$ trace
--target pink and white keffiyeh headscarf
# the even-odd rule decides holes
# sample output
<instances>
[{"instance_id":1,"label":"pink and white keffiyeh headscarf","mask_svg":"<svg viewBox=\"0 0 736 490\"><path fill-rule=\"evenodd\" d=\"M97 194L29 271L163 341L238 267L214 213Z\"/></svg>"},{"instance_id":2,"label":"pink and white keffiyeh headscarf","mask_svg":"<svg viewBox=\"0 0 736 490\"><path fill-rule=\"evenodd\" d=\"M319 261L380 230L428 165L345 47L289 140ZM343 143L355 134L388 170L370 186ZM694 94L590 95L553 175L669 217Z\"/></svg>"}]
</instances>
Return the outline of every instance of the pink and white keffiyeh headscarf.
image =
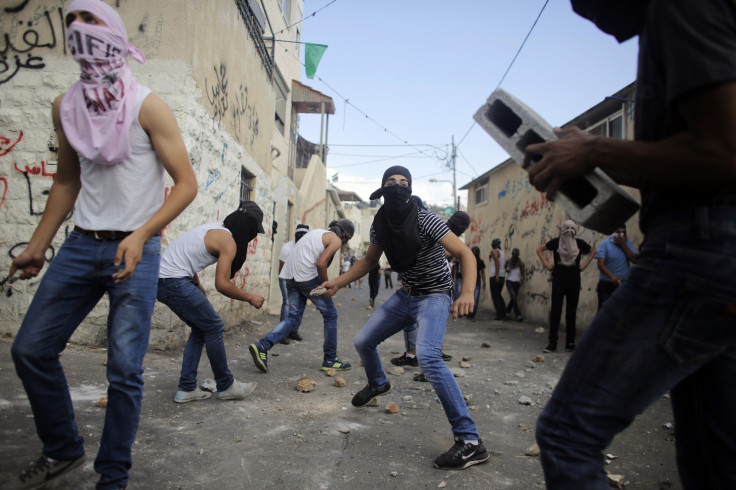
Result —
<instances>
[{"instance_id":1,"label":"pink and white keffiyeh headscarf","mask_svg":"<svg viewBox=\"0 0 736 490\"><path fill-rule=\"evenodd\" d=\"M579 254L579 250L575 236L576 236L577 226L573 220L567 220L562 224L559 242L558 251L562 264L566 266L571 266L575 264L576 259Z\"/></svg>"},{"instance_id":2,"label":"pink and white keffiyeh headscarf","mask_svg":"<svg viewBox=\"0 0 736 490\"><path fill-rule=\"evenodd\" d=\"M137 83L131 72L126 56L130 56L143 65L146 61L143 53L129 43L125 26L117 12L101 0L73 0L67 8L67 12L78 10L88 11L102 20L106 25L96 25L75 21L67 29L67 43L74 59L80 64L81 78L71 86L61 102L61 121L66 136L71 145L79 154L96 163L107 164L118 164L130 155L129 130L135 118L135 99L137 91Z\"/></svg>"}]
</instances>

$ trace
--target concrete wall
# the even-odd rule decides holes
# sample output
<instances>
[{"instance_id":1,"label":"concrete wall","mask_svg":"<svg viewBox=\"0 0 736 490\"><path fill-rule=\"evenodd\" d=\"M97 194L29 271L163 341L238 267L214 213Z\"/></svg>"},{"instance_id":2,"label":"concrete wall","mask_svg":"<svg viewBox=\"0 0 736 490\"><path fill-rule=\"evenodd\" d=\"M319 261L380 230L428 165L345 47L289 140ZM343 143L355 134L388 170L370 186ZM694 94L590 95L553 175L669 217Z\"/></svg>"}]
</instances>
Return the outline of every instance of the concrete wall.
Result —
<instances>
[{"instance_id":1,"label":"concrete wall","mask_svg":"<svg viewBox=\"0 0 736 490\"><path fill-rule=\"evenodd\" d=\"M284 220L288 201L294 205L293 222L300 212L302 198L292 182L274 170L272 147L274 102L274 90L233 0L162 0L156 1L128 0L114 3L128 29L130 41L144 52L149 62L142 66L131 60L132 71L140 83L148 86L170 106L179 124L200 187L195 202L163 231L164 247L187 229L202 223L221 220L238 206L241 166L256 177L252 199L263 208L265 233L252 242L244 268L233 280L238 287L272 297L272 255L278 251L271 239L271 223L275 216ZM79 67L66 52L63 41L63 8L69 3L63 0L30 0L17 12L0 11L0 26L8 38L6 62L0 64L0 216L3 231L0 237L0 270L8 270L13 257L24 249L45 208L46 198L55 173L56 143L50 116L51 102L78 78ZM40 277L30 281L4 282L0 283L0 334L11 335L16 331L38 285ZM210 299L229 327L262 315L248 304L229 300L214 291L214 267L201 274ZM182 345L188 330L167 308L157 305L150 345L156 349ZM97 345L104 344L107 309L104 299L77 331L72 341ZM71 215L61 228L46 255L49 262L72 226ZM300 62L283 57L282 72L298 78ZM324 199L325 177L311 182ZM276 30L286 26L280 14L270 16ZM265 0L268 10L280 9L278 0ZM295 2L296 12L301 12L301 2ZM289 149L285 147L281 158L285 159ZM288 139L279 136L282 145ZM280 304L280 293L274 299Z\"/></svg>"}]
</instances>

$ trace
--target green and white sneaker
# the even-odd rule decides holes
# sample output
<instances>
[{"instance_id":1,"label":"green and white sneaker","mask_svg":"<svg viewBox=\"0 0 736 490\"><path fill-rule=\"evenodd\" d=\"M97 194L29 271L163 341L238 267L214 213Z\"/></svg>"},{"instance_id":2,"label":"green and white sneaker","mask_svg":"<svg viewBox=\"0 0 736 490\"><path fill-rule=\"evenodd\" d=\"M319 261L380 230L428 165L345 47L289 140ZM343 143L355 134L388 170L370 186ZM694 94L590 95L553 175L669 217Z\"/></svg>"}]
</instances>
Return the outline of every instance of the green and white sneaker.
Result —
<instances>
[{"instance_id":1,"label":"green and white sneaker","mask_svg":"<svg viewBox=\"0 0 736 490\"><path fill-rule=\"evenodd\" d=\"M249 345L249 352L251 353L255 366L261 371L265 373L268 372L267 361L267 351L262 348L258 342Z\"/></svg>"},{"instance_id":2,"label":"green and white sneaker","mask_svg":"<svg viewBox=\"0 0 736 490\"><path fill-rule=\"evenodd\" d=\"M326 371L330 369L334 369L338 371L348 370L351 369L351 363L344 362L337 358L336 358L331 362L324 361L321 370Z\"/></svg>"}]
</instances>

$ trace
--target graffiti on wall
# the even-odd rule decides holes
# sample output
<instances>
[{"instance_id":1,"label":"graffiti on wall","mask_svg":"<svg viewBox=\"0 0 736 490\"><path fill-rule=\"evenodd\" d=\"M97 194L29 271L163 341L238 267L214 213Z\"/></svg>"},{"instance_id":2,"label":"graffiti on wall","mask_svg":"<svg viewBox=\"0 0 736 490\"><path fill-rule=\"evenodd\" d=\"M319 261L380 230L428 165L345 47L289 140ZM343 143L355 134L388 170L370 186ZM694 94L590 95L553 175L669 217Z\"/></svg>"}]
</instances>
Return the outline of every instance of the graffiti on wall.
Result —
<instances>
[{"instance_id":1,"label":"graffiti on wall","mask_svg":"<svg viewBox=\"0 0 736 490\"><path fill-rule=\"evenodd\" d=\"M218 66L213 66L214 78L205 77L205 90L209 102L213 110L213 119L219 123L229 118L236 136L243 136L242 131L247 131L247 138L249 145L252 145L259 132L259 117L254 104L249 104L248 87L241 83L236 89L232 90L228 78L227 67L223 62Z\"/></svg>"},{"instance_id":2,"label":"graffiti on wall","mask_svg":"<svg viewBox=\"0 0 736 490\"><path fill-rule=\"evenodd\" d=\"M30 177L37 176L50 178L52 181L57 173L47 169L47 165L45 161L41 161L39 166L33 165L34 166L27 165L22 169L18 167L17 163L14 163L14 169L25 177L27 185L29 206L29 214L32 216L38 216L42 215L45 208L45 203L49 194L49 190L45 185L38 189L38 185L34 191L34 180ZM42 201L43 205L39 204L39 201Z\"/></svg>"},{"instance_id":3,"label":"graffiti on wall","mask_svg":"<svg viewBox=\"0 0 736 490\"><path fill-rule=\"evenodd\" d=\"M48 50L53 50L59 41L65 51L63 13L61 8L52 8L46 9L39 5L35 9L27 8L29 1L25 0L3 9L3 13L12 15L10 32L3 33L0 43L0 86L11 80L22 70L39 70L45 67L43 55Z\"/></svg>"}]
</instances>

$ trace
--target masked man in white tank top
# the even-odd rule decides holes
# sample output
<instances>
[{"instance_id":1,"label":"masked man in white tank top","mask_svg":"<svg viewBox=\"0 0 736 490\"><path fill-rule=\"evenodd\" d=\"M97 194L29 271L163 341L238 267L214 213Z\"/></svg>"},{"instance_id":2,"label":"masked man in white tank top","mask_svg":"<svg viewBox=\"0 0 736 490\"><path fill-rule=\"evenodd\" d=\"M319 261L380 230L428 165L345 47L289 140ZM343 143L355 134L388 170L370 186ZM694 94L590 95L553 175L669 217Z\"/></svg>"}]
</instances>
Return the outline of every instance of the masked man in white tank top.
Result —
<instances>
[{"instance_id":1,"label":"masked man in white tank top","mask_svg":"<svg viewBox=\"0 0 736 490\"><path fill-rule=\"evenodd\" d=\"M195 198L198 185L174 116L164 102L134 80L126 56L145 63L144 54L128 43L126 30L116 10L100 0L73 0L66 9L67 41L71 54L81 67L81 78L53 102L53 122L59 142L57 171L42 219L24 251L13 260L10 274L20 271L21 280L38 276L44 264L44 254L67 216L74 210L74 228L50 264L41 281L13 344L12 355L32 408L39 437L43 444L41 456L10 483L13 488L34 488L79 467L85 462L84 443L75 423L73 405L59 355L76 328L105 294L109 296L110 310L107 323L108 351L107 377L109 384L105 423L94 468L101 475L96 489L126 488L132 463L131 449L137 431L143 391L142 362L147 349L158 278L160 251L160 231ZM164 171L172 177L175 185L164 202Z\"/></svg>"}]
</instances>

